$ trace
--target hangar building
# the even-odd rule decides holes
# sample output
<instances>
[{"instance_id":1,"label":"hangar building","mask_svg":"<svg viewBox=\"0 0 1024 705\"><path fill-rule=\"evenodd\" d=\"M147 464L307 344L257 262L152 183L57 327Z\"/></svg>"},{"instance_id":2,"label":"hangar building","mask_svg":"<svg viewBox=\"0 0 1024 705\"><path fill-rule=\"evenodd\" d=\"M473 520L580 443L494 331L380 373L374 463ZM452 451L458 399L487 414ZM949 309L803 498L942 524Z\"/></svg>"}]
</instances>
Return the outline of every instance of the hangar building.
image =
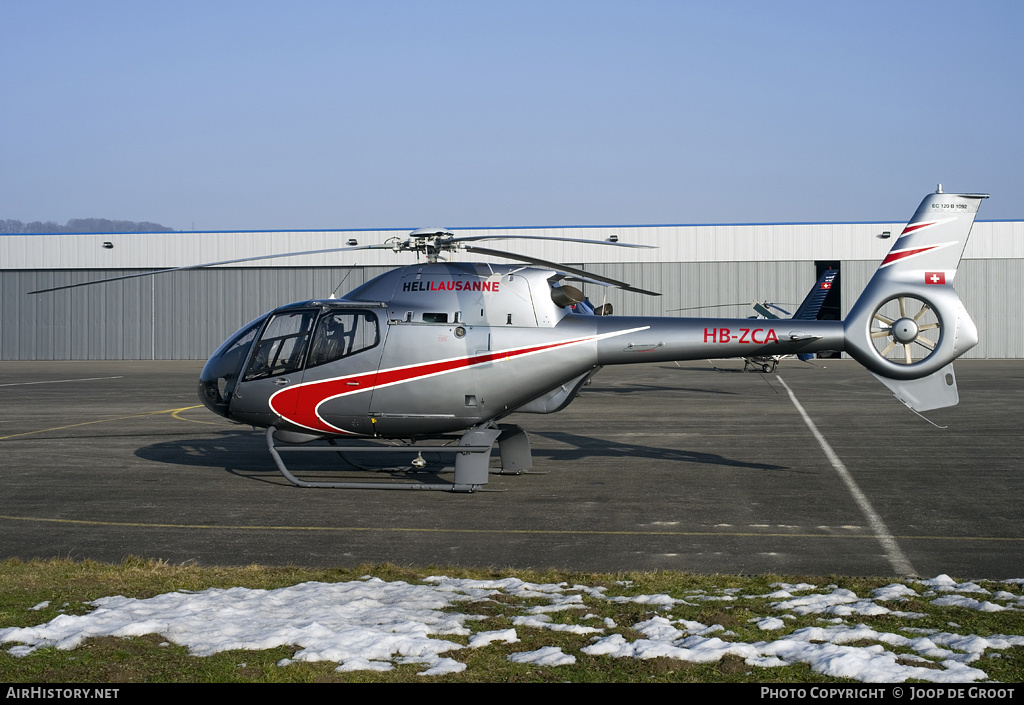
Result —
<instances>
[{"instance_id":1,"label":"hangar building","mask_svg":"<svg viewBox=\"0 0 1024 705\"><path fill-rule=\"evenodd\" d=\"M406 237L410 230L283 231L0 235L0 360L147 359L206 359L222 341L246 322L281 304L343 294L393 267L415 263L415 255L387 250L357 251L264 260L201 270L189 270L35 295L29 291L136 272L265 255L343 247L353 239L363 246ZM663 294L657 298L589 284L582 287L595 304L610 302L618 315L748 317L754 300L797 305L825 267L841 270L835 312L844 317L906 223L879 223L623 226L486 229L458 229L458 236L550 236L653 245L658 249L620 248L578 243L533 240L488 242L489 247L576 266ZM981 341L966 358L1024 358L1024 324L1019 309L1024 293L1024 221L977 221L954 285L981 332ZM460 252L453 259L505 262Z\"/></svg>"}]
</instances>

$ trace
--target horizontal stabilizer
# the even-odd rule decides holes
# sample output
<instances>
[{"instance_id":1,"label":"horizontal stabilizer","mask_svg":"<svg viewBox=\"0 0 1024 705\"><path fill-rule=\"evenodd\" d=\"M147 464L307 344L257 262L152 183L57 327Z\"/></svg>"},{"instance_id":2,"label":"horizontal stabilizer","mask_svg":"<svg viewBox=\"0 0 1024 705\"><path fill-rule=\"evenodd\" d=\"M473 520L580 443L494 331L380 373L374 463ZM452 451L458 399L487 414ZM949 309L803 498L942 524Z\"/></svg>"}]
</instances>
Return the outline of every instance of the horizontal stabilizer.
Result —
<instances>
[{"instance_id":1,"label":"horizontal stabilizer","mask_svg":"<svg viewBox=\"0 0 1024 705\"><path fill-rule=\"evenodd\" d=\"M925 377L911 380L899 380L887 378L872 372L874 376L892 391L895 397L915 411L922 412L956 405L959 400L955 377L952 362L943 368Z\"/></svg>"}]
</instances>

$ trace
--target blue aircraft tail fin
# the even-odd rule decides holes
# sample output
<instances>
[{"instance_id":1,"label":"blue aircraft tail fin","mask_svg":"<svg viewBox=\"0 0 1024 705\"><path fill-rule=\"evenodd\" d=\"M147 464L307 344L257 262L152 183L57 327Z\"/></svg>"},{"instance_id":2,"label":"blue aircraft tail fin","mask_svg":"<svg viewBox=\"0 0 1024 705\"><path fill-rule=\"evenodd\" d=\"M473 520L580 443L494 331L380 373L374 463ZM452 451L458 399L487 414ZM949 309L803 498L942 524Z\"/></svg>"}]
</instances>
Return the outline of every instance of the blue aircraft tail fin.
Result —
<instances>
[{"instance_id":1,"label":"blue aircraft tail fin","mask_svg":"<svg viewBox=\"0 0 1024 705\"><path fill-rule=\"evenodd\" d=\"M840 271L828 268L820 277L792 317L793 320L816 320L824 302L833 287Z\"/></svg>"}]
</instances>

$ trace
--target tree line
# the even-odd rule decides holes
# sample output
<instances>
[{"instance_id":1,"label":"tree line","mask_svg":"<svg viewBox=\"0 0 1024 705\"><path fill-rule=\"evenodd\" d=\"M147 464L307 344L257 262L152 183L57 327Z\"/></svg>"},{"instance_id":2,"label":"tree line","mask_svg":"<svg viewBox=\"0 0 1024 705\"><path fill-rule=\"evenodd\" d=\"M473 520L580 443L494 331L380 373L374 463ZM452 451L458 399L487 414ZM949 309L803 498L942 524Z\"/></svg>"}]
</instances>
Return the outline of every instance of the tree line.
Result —
<instances>
[{"instance_id":1,"label":"tree line","mask_svg":"<svg viewBox=\"0 0 1024 705\"><path fill-rule=\"evenodd\" d=\"M17 220L0 220L0 234L70 233L127 233L150 232L174 232L173 228L166 227L159 224L146 221L140 222L99 218L86 218L82 219L70 219L63 225L50 221L43 222L37 221L27 223Z\"/></svg>"}]
</instances>

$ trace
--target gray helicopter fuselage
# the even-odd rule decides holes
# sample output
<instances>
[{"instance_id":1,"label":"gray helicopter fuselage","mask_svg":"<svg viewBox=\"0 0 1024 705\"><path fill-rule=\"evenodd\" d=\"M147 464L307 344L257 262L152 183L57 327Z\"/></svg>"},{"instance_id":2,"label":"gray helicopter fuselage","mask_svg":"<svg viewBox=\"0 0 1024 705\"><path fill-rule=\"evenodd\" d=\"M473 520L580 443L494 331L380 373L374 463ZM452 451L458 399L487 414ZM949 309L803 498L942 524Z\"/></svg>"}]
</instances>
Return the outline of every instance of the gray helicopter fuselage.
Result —
<instances>
[{"instance_id":1,"label":"gray helicopter fuselage","mask_svg":"<svg viewBox=\"0 0 1024 705\"><path fill-rule=\"evenodd\" d=\"M292 444L327 438L331 444L289 450L363 453L367 445L338 446L334 439L347 436L398 439L414 442L463 431L457 446L431 444L432 452L455 454L453 483L394 485L401 488L473 491L488 482L490 450L498 443L502 472L520 473L533 466L526 432L512 424L495 422L512 413L554 413L566 407L596 371L606 365L732 357L777 362L782 355L842 350L867 368L898 400L917 413L957 405L959 398L952 362L979 343L978 330L952 285L984 194L946 194L940 186L926 196L843 321L804 320L800 312L790 319L615 317L608 306L594 307L570 281L609 285L646 296L659 294L585 269L490 247L489 241L510 238L500 234L458 236L443 228L427 228L381 242L281 254L267 254L73 283L31 292L37 294L183 270L293 256L360 250L390 250L425 258L427 263L396 268L356 288L341 299L310 300L280 307L246 324L215 351L200 374L199 397L211 411L238 422L266 428L268 448L283 475L296 486L364 488L366 483L318 483L298 479L287 470L275 441ZM527 265L444 262L458 253L501 258ZM640 244L528 235L514 240L559 240L620 247L648 247ZM404 447L377 447L373 452L405 452ZM832 280L821 280L814 286L829 289ZM427 464L419 454L412 467Z\"/></svg>"},{"instance_id":2,"label":"gray helicopter fuselage","mask_svg":"<svg viewBox=\"0 0 1024 705\"><path fill-rule=\"evenodd\" d=\"M596 316L583 306L577 314L559 293L562 280L552 271L531 267L469 263L429 263L399 268L369 281L341 299L314 300L284 306L250 323L220 348L208 362L200 381L200 397L209 408L238 422L311 435L407 438L461 431L517 412L550 413L564 408L595 370L607 365L752 355L775 355L844 349L843 323L835 321L813 321Z\"/></svg>"}]
</instances>

